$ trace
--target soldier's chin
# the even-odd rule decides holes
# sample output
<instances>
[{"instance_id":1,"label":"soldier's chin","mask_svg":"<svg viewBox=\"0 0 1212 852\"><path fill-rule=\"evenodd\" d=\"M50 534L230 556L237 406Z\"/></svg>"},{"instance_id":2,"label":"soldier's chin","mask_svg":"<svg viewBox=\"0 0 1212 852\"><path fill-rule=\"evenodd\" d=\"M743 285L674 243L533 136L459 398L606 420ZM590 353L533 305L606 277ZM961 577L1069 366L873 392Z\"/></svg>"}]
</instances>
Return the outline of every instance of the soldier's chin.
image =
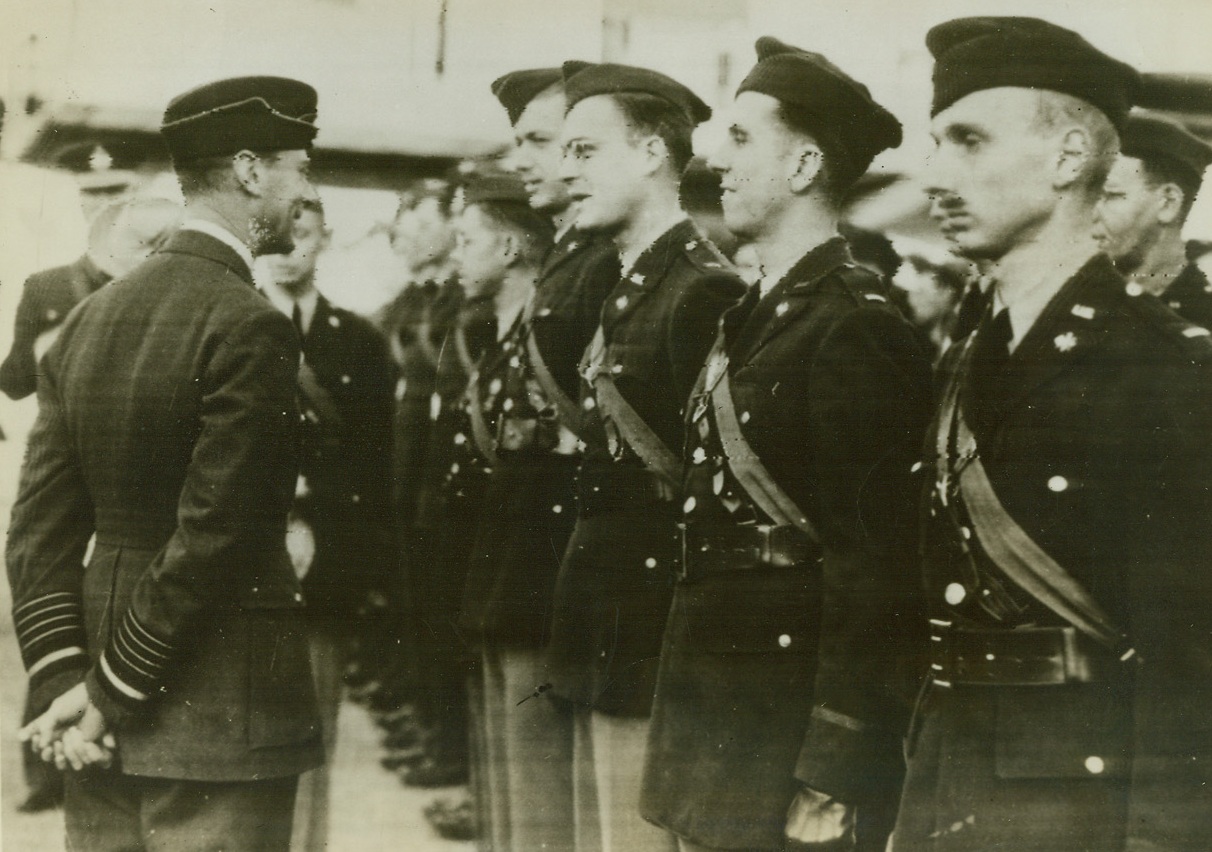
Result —
<instances>
[{"instance_id":1,"label":"soldier's chin","mask_svg":"<svg viewBox=\"0 0 1212 852\"><path fill-rule=\"evenodd\" d=\"M267 223L259 220L253 220L250 229L251 248L255 256L270 255L282 255L291 254L295 247L291 228L284 233L275 229Z\"/></svg>"}]
</instances>

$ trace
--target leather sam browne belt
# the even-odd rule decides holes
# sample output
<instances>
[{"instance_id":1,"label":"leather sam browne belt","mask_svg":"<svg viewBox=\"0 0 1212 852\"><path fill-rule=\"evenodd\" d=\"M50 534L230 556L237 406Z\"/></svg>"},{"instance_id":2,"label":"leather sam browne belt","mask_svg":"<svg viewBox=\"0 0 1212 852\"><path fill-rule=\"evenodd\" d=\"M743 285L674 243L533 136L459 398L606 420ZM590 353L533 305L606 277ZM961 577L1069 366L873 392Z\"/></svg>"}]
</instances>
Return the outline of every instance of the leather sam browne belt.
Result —
<instances>
[{"instance_id":1,"label":"leather sam browne belt","mask_svg":"<svg viewBox=\"0 0 1212 852\"><path fill-rule=\"evenodd\" d=\"M688 582L707 574L771 568L816 567L820 553L820 547L793 524L773 525L755 525L733 526L724 534L710 535L688 530L683 535L685 552L682 564L682 579Z\"/></svg>"},{"instance_id":2,"label":"leather sam browne belt","mask_svg":"<svg viewBox=\"0 0 1212 852\"><path fill-rule=\"evenodd\" d=\"M931 674L935 684L941 686L1043 686L1098 682L1112 679L1123 665L1117 658L1072 627L1037 627L1010 629L956 629L946 621L931 619Z\"/></svg>"}]
</instances>

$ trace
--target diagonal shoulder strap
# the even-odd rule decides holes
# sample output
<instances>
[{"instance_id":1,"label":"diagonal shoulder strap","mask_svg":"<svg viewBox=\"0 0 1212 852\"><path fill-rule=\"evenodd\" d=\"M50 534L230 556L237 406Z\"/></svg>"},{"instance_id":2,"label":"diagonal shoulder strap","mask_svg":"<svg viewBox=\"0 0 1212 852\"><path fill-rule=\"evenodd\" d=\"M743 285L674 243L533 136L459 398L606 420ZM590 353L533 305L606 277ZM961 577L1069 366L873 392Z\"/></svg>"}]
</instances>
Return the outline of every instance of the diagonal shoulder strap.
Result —
<instances>
[{"instance_id":1,"label":"diagonal shoulder strap","mask_svg":"<svg viewBox=\"0 0 1212 852\"><path fill-rule=\"evenodd\" d=\"M736 412L731 390L727 356L724 346L724 335L721 329L707 363L704 384L711 396L712 406L724 453L733 474L752 501L778 525L793 525L814 542L819 542L820 538L814 526L790 496L779 486L743 434Z\"/></svg>"},{"instance_id":2,"label":"diagonal shoulder strap","mask_svg":"<svg viewBox=\"0 0 1212 852\"><path fill-rule=\"evenodd\" d=\"M963 467L956 473L958 489L977 537L985 552L1004 574L1038 601L1086 635L1126 659L1134 654L1127 646L1123 633L1082 585L1033 540L1004 507L998 498L977 451L975 439L960 410L958 389L964 372L961 362L951 378L940 417L939 465L951 467L946 447L952 427L955 431L955 447L965 455L958 463ZM970 356L970 344L962 356Z\"/></svg>"},{"instance_id":3,"label":"diagonal shoulder strap","mask_svg":"<svg viewBox=\"0 0 1212 852\"><path fill-rule=\"evenodd\" d=\"M682 479L682 467L680 461L621 394L608 370L601 368L606 348L603 328L599 327L582 360L583 372L594 389L597 404L603 415L611 420L625 442L645 464L649 470L676 488L680 488Z\"/></svg>"},{"instance_id":4,"label":"diagonal shoulder strap","mask_svg":"<svg viewBox=\"0 0 1212 852\"><path fill-rule=\"evenodd\" d=\"M555 406L560 423L579 437L580 408L562 389L548 368L537 341L533 325L527 324L524 334L526 351L536 380L548 400Z\"/></svg>"},{"instance_id":5,"label":"diagonal shoulder strap","mask_svg":"<svg viewBox=\"0 0 1212 852\"><path fill-rule=\"evenodd\" d=\"M496 453L497 443L487 422L480 399L479 386L480 376L478 371L473 371L465 395L465 400L469 416L473 439L477 448L487 461L495 467L499 464L499 459Z\"/></svg>"},{"instance_id":6,"label":"diagonal shoulder strap","mask_svg":"<svg viewBox=\"0 0 1212 852\"><path fill-rule=\"evenodd\" d=\"M343 422L339 407L329 392L321 385L310 364L302 362L298 374L298 388L301 396L314 410L323 425L328 428L338 430L342 428Z\"/></svg>"}]
</instances>

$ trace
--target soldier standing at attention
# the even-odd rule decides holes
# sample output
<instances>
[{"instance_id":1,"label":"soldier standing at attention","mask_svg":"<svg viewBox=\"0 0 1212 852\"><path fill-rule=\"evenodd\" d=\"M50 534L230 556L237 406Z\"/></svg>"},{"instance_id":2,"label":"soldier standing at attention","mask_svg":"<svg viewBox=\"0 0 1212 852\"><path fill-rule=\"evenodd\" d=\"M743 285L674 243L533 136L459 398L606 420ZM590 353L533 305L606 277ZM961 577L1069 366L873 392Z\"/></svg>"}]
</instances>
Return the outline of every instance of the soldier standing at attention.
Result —
<instances>
[{"instance_id":1,"label":"soldier standing at attention","mask_svg":"<svg viewBox=\"0 0 1212 852\"><path fill-rule=\"evenodd\" d=\"M172 100L161 125L186 201L186 220L161 252L78 306L45 357L38 385L39 408L12 517L7 553L18 637L35 696L58 695L47 712L21 731L23 740L74 771L67 775L65 808L69 848L92 850L286 850L299 773L321 764L323 751L302 621L303 596L285 547L285 527L296 479L298 337L290 322L253 289L250 269L254 255L291 251L294 222L302 204L316 195L308 177L308 151L316 132L316 92L303 83L277 77L249 77L204 85ZM87 568L81 563L93 533L97 541Z\"/></svg>"},{"instance_id":2,"label":"soldier standing at attention","mask_svg":"<svg viewBox=\"0 0 1212 852\"><path fill-rule=\"evenodd\" d=\"M692 225L679 202L679 179L692 154L691 131L711 110L684 86L657 72L609 63L587 67L566 64L562 173L577 211L576 228L610 235L618 250L622 275L604 303L600 326L584 357L583 438L587 447L577 483L578 515L556 585L549 672L554 694L574 705L578 849L636 852L672 849L673 839L639 817L639 789L658 658L679 554L681 456L684 404L712 341L719 315L740 296L744 287L717 251Z\"/></svg>"},{"instance_id":3,"label":"soldier standing at attention","mask_svg":"<svg viewBox=\"0 0 1212 852\"><path fill-rule=\"evenodd\" d=\"M1101 246L1112 258L1120 272L1145 291L1157 297L1190 322L1212 328L1212 286L1196 264L1188 261L1182 231L1202 183L1203 172L1212 161L1212 147L1168 119L1135 113L1129 116L1122 138L1120 155L1108 175L1096 213L1096 232Z\"/></svg>"},{"instance_id":4,"label":"soldier standing at attention","mask_svg":"<svg viewBox=\"0 0 1212 852\"><path fill-rule=\"evenodd\" d=\"M756 45L758 59L729 110L727 137L707 163L722 176L724 223L757 252L762 272L743 300L724 315L718 339L690 400L685 454L684 563L665 636L645 772L642 814L677 835L682 850L731 849L762 850L853 848L857 820L858 849L884 852L904 774L901 741L908 722L911 688L896 690L899 658L908 653L909 608L920 582L910 531L917 526L915 477L911 474L930 415L931 359L912 327L891 303L887 283L856 263L838 229L838 201L881 151L901 143L901 125L858 83L823 57L764 37Z\"/></svg>"},{"instance_id":5,"label":"soldier standing at attention","mask_svg":"<svg viewBox=\"0 0 1212 852\"><path fill-rule=\"evenodd\" d=\"M560 561L575 521L575 473L580 461L579 359L597 328L603 300L619 279L617 253L609 237L583 233L573 226L575 211L559 173L559 136L566 110L561 68L516 70L491 85L514 126L515 145L508 163L525 184L531 209L553 222L558 238L542 260L534 296L509 335L510 357L502 361L501 405L509 407L498 424L497 456L471 558L460 624L480 642L479 707L486 730L484 761L486 823L494 850L569 849L573 847L572 756L572 713L566 703L533 693L547 682L542 663L550 632L552 596ZM481 370L480 384L491 383Z\"/></svg>"},{"instance_id":6,"label":"soldier standing at attention","mask_svg":"<svg viewBox=\"0 0 1212 852\"><path fill-rule=\"evenodd\" d=\"M935 62L932 134L937 146L926 170L926 188L940 204L942 230L965 256L986 263L994 284L989 306L973 335L950 350L942 365L945 390L927 447L935 475L924 509L927 606L931 609L931 679L920 704L893 848L898 852L1010 849L1034 852L1089 850L1204 850L1212 833L1208 766L1212 756L1212 584L1209 580L1212 459L1212 347L1207 329L1189 324L1117 272L1092 238L1093 215L1139 80L1134 70L1097 50L1077 34L1036 18L956 19L933 28L925 38Z\"/></svg>"},{"instance_id":7,"label":"soldier standing at attention","mask_svg":"<svg viewBox=\"0 0 1212 852\"><path fill-rule=\"evenodd\" d=\"M304 202L293 228L294 251L269 257L263 290L274 307L293 320L304 354L299 369L299 395L302 412L300 469L286 541L305 593L312 671L320 705L326 757L330 763L334 752L344 668L349 646L361 624L359 614L371 590L381 588L392 552L390 482L382 473L383 459L390 457L394 373L383 337L369 321L331 304L316 288L316 265L330 238L320 201ZM291 847L298 852L328 848L329 778L327 767L320 767L301 778Z\"/></svg>"}]
</instances>

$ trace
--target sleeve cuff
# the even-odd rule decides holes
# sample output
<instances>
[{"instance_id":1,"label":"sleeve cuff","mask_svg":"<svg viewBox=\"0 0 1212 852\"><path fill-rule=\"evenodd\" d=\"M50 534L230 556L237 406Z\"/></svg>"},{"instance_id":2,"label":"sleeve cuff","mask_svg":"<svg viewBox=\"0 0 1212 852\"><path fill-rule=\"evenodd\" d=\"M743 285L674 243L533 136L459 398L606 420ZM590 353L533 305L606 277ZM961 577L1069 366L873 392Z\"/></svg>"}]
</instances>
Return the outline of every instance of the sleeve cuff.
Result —
<instances>
[{"instance_id":1,"label":"sleeve cuff","mask_svg":"<svg viewBox=\"0 0 1212 852\"><path fill-rule=\"evenodd\" d=\"M900 737L872 727L860 720L819 705L814 709L796 766L796 778L804 785L818 792L827 794L848 805L855 805L886 793L889 787L898 787L904 771Z\"/></svg>"}]
</instances>

